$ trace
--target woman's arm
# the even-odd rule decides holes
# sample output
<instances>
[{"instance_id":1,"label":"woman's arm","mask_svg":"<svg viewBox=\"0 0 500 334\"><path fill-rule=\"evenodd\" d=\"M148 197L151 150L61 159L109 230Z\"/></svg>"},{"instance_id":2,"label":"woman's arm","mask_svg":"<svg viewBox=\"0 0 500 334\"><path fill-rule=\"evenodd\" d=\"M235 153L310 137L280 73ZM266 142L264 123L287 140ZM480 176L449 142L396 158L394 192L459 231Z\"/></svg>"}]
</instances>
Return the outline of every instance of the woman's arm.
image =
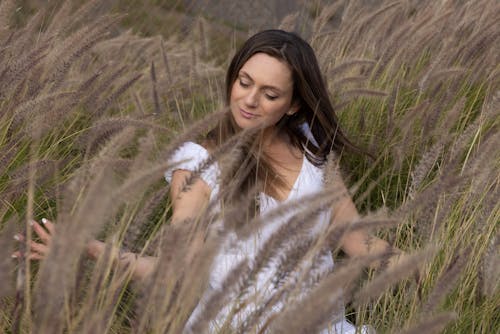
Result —
<instances>
[{"instance_id":1,"label":"woman's arm","mask_svg":"<svg viewBox=\"0 0 500 334\"><path fill-rule=\"evenodd\" d=\"M387 253L387 251L392 248L386 241L361 230L351 231L347 230L347 231L341 240L341 249L350 257L360 257L370 255ZM348 197L343 199L334 205L333 212L333 216L334 224L349 224L354 221L359 220L360 216L351 198ZM379 263L372 264L377 267Z\"/></svg>"},{"instance_id":2,"label":"woman's arm","mask_svg":"<svg viewBox=\"0 0 500 334\"><path fill-rule=\"evenodd\" d=\"M198 178L189 188L182 191L185 183L185 180L191 176L191 172L184 170L177 170L173 172L170 191L172 200L173 212L171 224L175 226L187 219L194 218L199 214L208 203L210 197L211 189L203 180ZM33 222L32 226L35 233L39 238L41 242L30 241L30 253L26 257L31 260L40 260L44 259L48 252L50 247L51 241L56 229L53 223L43 218L41 225L37 222ZM136 279L142 279L148 276L153 270L157 261L157 257L143 256L130 252L120 253L118 260L118 265L123 266L130 266L133 271L133 277ZM86 250L88 256L93 259L98 259L104 252L106 248L106 243L96 240L92 240L88 242ZM18 234L14 238L19 241L24 241L24 237ZM12 257L19 257L23 254L19 252L15 252Z\"/></svg>"},{"instance_id":3,"label":"woman's arm","mask_svg":"<svg viewBox=\"0 0 500 334\"><path fill-rule=\"evenodd\" d=\"M395 264L398 260L400 251L396 248L392 248L387 241L374 236L365 231L360 230L350 231L347 228L347 231L341 240L341 249L350 257L361 257L369 255L384 254L391 250L396 254L389 259L389 265ZM334 224L338 225L349 224L360 219L360 216L350 196L346 196L335 203L332 208L332 219ZM340 193L348 193L348 191L340 176L336 176L334 187L339 190ZM373 267L380 267L380 262L378 261L372 264Z\"/></svg>"}]
</instances>

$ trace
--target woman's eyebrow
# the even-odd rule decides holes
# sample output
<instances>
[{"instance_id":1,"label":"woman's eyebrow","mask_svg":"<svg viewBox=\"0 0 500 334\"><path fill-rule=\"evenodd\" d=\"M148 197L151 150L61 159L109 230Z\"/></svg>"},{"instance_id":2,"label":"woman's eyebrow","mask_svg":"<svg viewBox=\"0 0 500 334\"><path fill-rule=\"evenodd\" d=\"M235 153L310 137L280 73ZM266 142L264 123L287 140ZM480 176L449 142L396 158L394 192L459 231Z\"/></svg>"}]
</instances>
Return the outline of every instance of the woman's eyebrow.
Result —
<instances>
[{"instance_id":1,"label":"woman's eyebrow","mask_svg":"<svg viewBox=\"0 0 500 334\"><path fill-rule=\"evenodd\" d=\"M274 90L278 93L282 93L282 90L280 88L270 85L265 85L261 87L264 89L269 89ZM250 75L246 72L242 70L241 72L240 70L240 76L244 76L245 77L251 81L254 82L254 81Z\"/></svg>"}]
</instances>

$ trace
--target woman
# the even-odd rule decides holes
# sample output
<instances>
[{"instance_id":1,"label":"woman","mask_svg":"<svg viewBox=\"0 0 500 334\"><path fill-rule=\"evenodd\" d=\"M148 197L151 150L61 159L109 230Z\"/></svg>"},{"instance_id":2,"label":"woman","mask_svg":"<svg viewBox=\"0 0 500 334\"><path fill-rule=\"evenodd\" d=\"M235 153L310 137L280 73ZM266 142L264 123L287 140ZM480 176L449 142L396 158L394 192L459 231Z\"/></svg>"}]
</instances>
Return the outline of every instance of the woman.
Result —
<instances>
[{"instance_id":1,"label":"woman","mask_svg":"<svg viewBox=\"0 0 500 334\"><path fill-rule=\"evenodd\" d=\"M296 201L305 196L320 192L323 188L324 165L330 152L348 150L358 153L362 152L345 137L339 126L313 50L308 43L295 34L279 30L267 30L258 33L248 39L232 60L226 76L226 97L230 112L208 135L202 143L187 142L182 146L170 160L181 163L174 170L166 171L166 178L171 184L171 195L173 207L172 225L178 224L192 218L194 212L201 212L211 200L235 202L238 192L230 192L221 175L233 181L237 178L239 194L244 194L256 189L257 194L249 207L254 214L263 215L284 203ZM186 331L195 324L204 300L220 287L221 283L232 268L243 259L253 259L270 236L286 223L295 212L291 209L288 214L266 224L259 230L255 238L239 239L237 233L228 233L227 241L222 247L213 264L209 290L191 316ZM186 181L209 156L215 150L243 130L254 131L253 140L249 145L243 146L244 158L238 169L222 173L218 163L213 163L201 173L189 187L184 187ZM326 229L333 218L336 225L357 220L358 214L352 201L347 195L334 203L331 210L322 210L311 223L310 230L317 233ZM367 244L368 235L364 232L356 231L345 234L341 242L342 249L350 258L385 252L391 247L384 241L372 236ZM256 290L262 292L257 300L263 303L277 286L269 287L280 273L275 266L260 272L256 279ZM50 222L44 221L47 231L35 222L33 226L43 243L32 242L30 258L42 258L46 252L53 226ZM156 258L140 257L127 252L121 259L125 262L134 262L136 277L145 277L154 267ZM334 266L329 252L318 258L315 274L327 273ZM96 257L103 252L104 245L96 240L89 244L88 251L91 256ZM331 329L347 333L356 329L341 318ZM246 317L258 306L257 302L240 312ZM334 182L341 193L347 192L341 180L338 176ZM227 309L218 316L222 319L228 313ZM275 309L279 311L285 306L278 303Z\"/></svg>"}]
</instances>

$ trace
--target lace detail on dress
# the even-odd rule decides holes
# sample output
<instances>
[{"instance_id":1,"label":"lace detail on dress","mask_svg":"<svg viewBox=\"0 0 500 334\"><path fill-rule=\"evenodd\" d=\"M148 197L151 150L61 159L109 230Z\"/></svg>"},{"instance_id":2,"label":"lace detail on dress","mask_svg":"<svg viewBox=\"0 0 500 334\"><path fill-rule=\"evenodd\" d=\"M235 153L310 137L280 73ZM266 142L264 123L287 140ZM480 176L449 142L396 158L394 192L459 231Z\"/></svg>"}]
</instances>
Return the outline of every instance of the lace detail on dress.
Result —
<instances>
[{"instance_id":1,"label":"lace detail on dress","mask_svg":"<svg viewBox=\"0 0 500 334\"><path fill-rule=\"evenodd\" d=\"M210 155L206 149L202 146L193 142L186 142L178 148L178 150L173 154L169 160L169 162L176 163L174 168L166 170L164 175L167 182L171 183L172 173L176 170L182 170L195 171L203 165L208 160ZM208 168L204 169L200 175L200 177L211 189L211 199L217 194L219 189L218 180L220 175L220 171L217 162L213 162Z\"/></svg>"}]
</instances>

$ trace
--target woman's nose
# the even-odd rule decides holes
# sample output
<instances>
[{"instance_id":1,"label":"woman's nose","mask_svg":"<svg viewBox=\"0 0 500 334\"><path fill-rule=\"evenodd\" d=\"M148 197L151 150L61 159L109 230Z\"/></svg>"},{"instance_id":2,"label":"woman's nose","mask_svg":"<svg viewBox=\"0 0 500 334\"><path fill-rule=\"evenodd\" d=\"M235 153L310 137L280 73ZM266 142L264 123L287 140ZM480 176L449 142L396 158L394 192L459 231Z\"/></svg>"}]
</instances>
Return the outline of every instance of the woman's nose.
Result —
<instances>
[{"instance_id":1,"label":"woman's nose","mask_svg":"<svg viewBox=\"0 0 500 334\"><path fill-rule=\"evenodd\" d=\"M258 93L256 90L252 90L248 92L248 93L245 97L245 104L249 107L257 107L258 105Z\"/></svg>"}]
</instances>

